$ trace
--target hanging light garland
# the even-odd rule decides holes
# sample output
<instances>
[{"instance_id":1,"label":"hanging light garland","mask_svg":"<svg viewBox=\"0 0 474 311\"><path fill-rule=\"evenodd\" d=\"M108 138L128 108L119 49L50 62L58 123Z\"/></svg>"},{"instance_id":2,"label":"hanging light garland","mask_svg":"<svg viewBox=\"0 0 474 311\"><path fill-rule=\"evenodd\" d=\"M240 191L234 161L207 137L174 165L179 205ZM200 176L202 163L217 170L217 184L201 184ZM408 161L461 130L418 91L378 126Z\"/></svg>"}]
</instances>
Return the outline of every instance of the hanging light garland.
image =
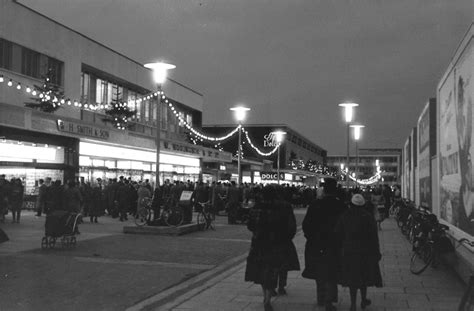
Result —
<instances>
[{"instance_id":1,"label":"hanging light garland","mask_svg":"<svg viewBox=\"0 0 474 311\"><path fill-rule=\"evenodd\" d=\"M344 171L342 172L352 180L355 181L360 184L365 185L370 185L376 183L381 177L379 170L375 175L374 175L367 179L357 179L350 174L349 173L348 171Z\"/></svg>"},{"instance_id":2,"label":"hanging light garland","mask_svg":"<svg viewBox=\"0 0 474 311\"><path fill-rule=\"evenodd\" d=\"M224 136L218 137L214 137L208 136L195 129L179 115L178 111L169 100L168 100L163 91L157 91L136 99L125 102L116 101L116 103L108 104L98 104L82 103L77 100L72 100L66 97L58 98L54 97L53 101L59 106L65 105L82 109L85 109L93 111L114 108L120 110L126 110L127 108L135 108L135 104L139 104L143 101L149 100L158 97L163 100L169 107L173 113L185 127L200 139L215 142L223 141L236 134L241 127L240 125ZM28 86L23 87L20 82L8 77L4 77L3 73L0 77L0 83L4 83L8 79L7 86L11 87L15 85L17 90L25 90L28 94L42 98L47 97L50 95L39 92L32 87ZM124 119L120 120L116 119L117 123L117 128L122 129L127 128L123 125L128 122Z\"/></svg>"},{"instance_id":3,"label":"hanging light garland","mask_svg":"<svg viewBox=\"0 0 474 311\"><path fill-rule=\"evenodd\" d=\"M269 156L276 152L279 149L277 148L281 145L278 143L274 148L274 149L267 153L263 152L256 147L252 142L248 134L248 131L243 128L242 129L245 135L247 140L250 145L259 155L264 156Z\"/></svg>"}]
</instances>

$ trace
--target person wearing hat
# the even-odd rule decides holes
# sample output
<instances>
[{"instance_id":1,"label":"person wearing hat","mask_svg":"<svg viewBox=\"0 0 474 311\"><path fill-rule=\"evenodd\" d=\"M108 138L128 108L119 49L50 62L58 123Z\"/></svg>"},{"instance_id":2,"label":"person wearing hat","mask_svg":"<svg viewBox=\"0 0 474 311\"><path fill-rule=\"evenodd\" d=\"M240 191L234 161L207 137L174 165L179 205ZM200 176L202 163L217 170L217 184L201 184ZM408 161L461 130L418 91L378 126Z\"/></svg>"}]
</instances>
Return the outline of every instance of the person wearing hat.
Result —
<instances>
[{"instance_id":1,"label":"person wearing hat","mask_svg":"<svg viewBox=\"0 0 474 311\"><path fill-rule=\"evenodd\" d=\"M382 281L380 269L378 263L381 258L378 236L377 226L374 217L369 213L365 207L366 203L364 197L360 194L354 194L351 199L350 207L347 211L343 213L338 222L335 229L342 255L341 260L341 270L340 285L350 288L351 311L356 311L356 302L357 290L360 289L361 295L361 309L371 304L371 302L367 297L367 287L373 286L382 287Z\"/></svg>"},{"instance_id":2,"label":"person wearing hat","mask_svg":"<svg viewBox=\"0 0 474 311\"><path fill-rule=\"evenodd\" d=\"M314 279L316 282L317 304L321 306L326 306L326 310L331 311L336 309L331 303L337 302L337 276L339 258L336 236L334 231L337 221L346 209L346 205L336 196L337 192L337 181L334 179L325 179L323 186L323 194L321 199L317 199L310 204L302 224L304 235L306 239L305 252L305 268L302 274L303 278Z\"/></svg>"}]
</instances>

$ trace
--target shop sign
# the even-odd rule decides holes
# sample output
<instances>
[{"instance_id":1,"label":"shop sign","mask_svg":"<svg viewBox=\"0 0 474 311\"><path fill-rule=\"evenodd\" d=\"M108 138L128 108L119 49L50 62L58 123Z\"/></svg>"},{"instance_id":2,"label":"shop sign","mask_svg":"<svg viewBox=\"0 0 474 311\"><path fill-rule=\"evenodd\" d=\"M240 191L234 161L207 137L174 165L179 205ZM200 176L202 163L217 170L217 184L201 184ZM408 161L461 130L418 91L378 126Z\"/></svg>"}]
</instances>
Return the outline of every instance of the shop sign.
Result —
<instances>
[{"instance_id":1,"label":"shop sign","mask_svg":"<svg viewBox=\"0 0 474 311\"><path fill-rule=\"evenodd\" d=\"M261 180L278 180L278 173L274 172L260 172L260 176ZM280 180L285 180L285 175L284 173L280 173Z\"/></svg>"},{"instance_id":2,"label":"shop sign","mask_svg":"<svg viewBox=\"0 0 474 311\"><path fill-rule=\"evenodd\" d=\"M57 126L59 131L68 133L78 135L96 138L102 139L106 140L109 139L110 135L109 131L96 127L63 120L57 119Z\"/></svg>"},{"instance_id":3,"label":"shop sign","mask_svg":"<svg viewBox=\"0 0 474 311\"><path fill-rule=\"evenodd\" d=\"M264 135L264 139L263 143L264 147L276 147L278 144L275 133L271 132L271 133Z\"/></svg>"},{"instance_id":4,"label":"shop sign","mask_svg":"<svg viewBox=\"0 0 474 311\"><path fill-rule=\"evenodd\" d=\"M191 146L177 142L163 141L162 147L164 151L165 150L192 155L202 158L205 160L210 160L217 161L215 160L231 162L231 154L226 152L220 152L216 150L209 149L196 146Z\"/></svg>"}]
</instances>

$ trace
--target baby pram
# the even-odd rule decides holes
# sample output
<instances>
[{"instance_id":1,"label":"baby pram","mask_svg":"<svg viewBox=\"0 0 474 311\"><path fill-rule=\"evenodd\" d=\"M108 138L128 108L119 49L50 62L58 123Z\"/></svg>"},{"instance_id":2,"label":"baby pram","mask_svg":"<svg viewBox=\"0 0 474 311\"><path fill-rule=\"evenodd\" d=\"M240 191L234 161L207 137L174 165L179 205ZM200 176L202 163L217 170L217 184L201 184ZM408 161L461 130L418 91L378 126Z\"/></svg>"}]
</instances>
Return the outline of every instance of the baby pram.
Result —
<instances>
[{"instance_id":1,"label":"baby pram","mask_svg":"<svg viewBox=\"0 0 474 311\"><path fill-rule=\"evenodd\" d=\"M54 211L48 214L46 218L45 227L45 235L42 239L41 244L41 248L44 249L51 248L52 250L55 246L58 239L61 247L64 248L74 247L76 244L76 238L75 236L78 232L77 228L79 217L82 215L78 213L72 213L67 211L63 211Z\"/></svg>"}]
</instances>

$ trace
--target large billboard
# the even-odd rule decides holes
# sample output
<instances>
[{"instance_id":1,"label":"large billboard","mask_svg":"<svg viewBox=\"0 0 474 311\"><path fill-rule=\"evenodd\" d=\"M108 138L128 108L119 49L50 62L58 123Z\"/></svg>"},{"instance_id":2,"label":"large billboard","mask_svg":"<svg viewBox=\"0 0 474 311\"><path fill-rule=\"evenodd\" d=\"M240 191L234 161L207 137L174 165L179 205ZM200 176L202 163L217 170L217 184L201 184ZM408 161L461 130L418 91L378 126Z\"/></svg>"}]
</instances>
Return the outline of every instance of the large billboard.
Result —
<instances>
[{"instance_id":1,"label":"large billboard","mask_svg":"<svg viewBox=\"0 0 474 311\"><path fill-rule=\"evenodd\" d=\"M427 209L432 209L432 202L431 198L432 194L431 171L431 150L432 140L437 139L431 135L432 131L430 126L432 123L432 115L433 109L430 108L435 105L435 101L430 100L425 106L418 120L418 158L417 156L418 164L417 166L418 170L418 193L417 197L419 201L419 205Z\"/></svg>"},{"instance_id":2,"label":"large billboard","mask_svg":"<svg viewBox=\"0 0 474 311\"><path fill-rule=\"evenodd\" d=\"M449 223L474 237L474 215L473 211L474 197L474 179L473 169L474 147L473 110L474 90L473 85L474 51L472 35L467 44L465 44L457 60L450 68L438 87L439 109L439 144L440 210L440 217Z\"/></svg>"}]
</instances>

